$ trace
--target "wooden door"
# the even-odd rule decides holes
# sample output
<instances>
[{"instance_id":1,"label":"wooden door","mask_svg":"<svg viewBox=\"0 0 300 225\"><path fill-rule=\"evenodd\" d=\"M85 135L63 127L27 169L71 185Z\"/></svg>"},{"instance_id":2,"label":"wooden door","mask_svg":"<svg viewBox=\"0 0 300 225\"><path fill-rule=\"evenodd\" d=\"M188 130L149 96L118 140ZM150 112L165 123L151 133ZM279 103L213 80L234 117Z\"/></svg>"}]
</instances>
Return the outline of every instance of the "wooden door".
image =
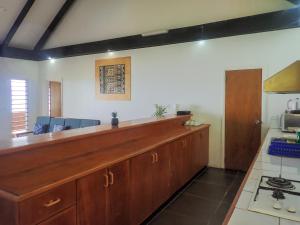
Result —
<instances>
[{"instance_id":1,"label":"wooden door","mask_svg":"<svg viewBox=\"0 0 300 225\"><path fill-rule=\"evenodd\" d=\"M108 173L110 180L108 203L108 214L107 216L109 225L129 225L130 223L129 205L130 185L129 175L130 165L128 160L117 164L114 166L109 168Z\"/></svg>"},{"instance_id":2,"label":"wooden door","mask_svg":"<svg viewBox=\"0 0 300 225\"><path fill-rule=\"evenodd\" d=\"M60 82L50 81L49 84L49 113L51 117L61 117L62 115L62 109L61 104L62 106L61 98L62 100L61 89L61 84Z\"/></svg>"},{"instance_id":3,"label":"wooden door","mask_svg":"<svg viewBox=\"0 0 300 225\"><path fill-rule=\"evenodd\" d=\"M225 167L228 169L247 171L260 145L261 139L261 110L262 80L262 69L251 69L249 70L244 70L226 71L226 92L225 115Z\"/></svg>"},{"instance_id":4,"label":"wooden door","mask_svg":"<svg viewBox=\"0 0 300 225\"><path fill-rule=\"evenodd\" d=\"M153 211L156 209L170 197L171 187L171 167L170 152L169 145L164 145L155 150L156 156L156 163L154 164L153 173L153 188L152 186L153 196L152 203Z\"/></svg>"},{"instance_id":5,"label":"wooden door","mask_svg":"<svg viewBox=\"0 0 300 225\"><path fill-rule=\"evenodd\" d=\"M155 163L154 156L154 152L148 152L131 159L130 171L131 177L131 181L130 190L131 188L130 199L131 197L130 203L131 225L138 225L142 223L152 212L152 189L153 185L152 182L153 164Z\"/></svg>"},{"instance_id":6,"label":"wooden door","mask_svg":"<svg viewBox=\"0 0 300 225\"><path fill-rule=\"evenodd\" d=\"M87 176L79 180L77 186L77 207L78 225L107 225L107 195L109 183L108 185L108 177L106 169L105 169L95 173Z\"/></svg>"}]
</instances>

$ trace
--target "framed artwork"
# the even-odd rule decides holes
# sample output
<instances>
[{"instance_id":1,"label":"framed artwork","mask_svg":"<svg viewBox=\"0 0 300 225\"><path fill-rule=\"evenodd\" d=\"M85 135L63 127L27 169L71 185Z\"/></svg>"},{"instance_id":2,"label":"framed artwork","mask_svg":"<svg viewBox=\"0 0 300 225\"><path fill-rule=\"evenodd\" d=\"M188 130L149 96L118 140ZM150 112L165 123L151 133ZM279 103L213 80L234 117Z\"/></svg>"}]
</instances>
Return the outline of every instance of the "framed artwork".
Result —
<instances>
[{"instance_id":1,"label":"framed artwork","mask_svg":"<svg viewBox=\"0 0 300 225\"><path fill-rule=\"evenodd\" d=\"M120 57L122 58L102 59L96 60L95 63L96 95L98 99L107 100L131 100L131 57Z\"/></svg>"}]
</instances>

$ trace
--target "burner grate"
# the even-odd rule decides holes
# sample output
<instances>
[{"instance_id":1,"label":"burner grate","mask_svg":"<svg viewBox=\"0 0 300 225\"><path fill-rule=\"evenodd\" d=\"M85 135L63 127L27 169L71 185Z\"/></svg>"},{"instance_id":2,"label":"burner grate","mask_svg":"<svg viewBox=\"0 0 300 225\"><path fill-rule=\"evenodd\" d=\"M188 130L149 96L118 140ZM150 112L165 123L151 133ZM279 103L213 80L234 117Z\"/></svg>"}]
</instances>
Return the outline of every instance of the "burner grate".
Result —
<instances>
[{"instance_id":1,"label":"burner grate","mask_svg":"<svg viewBox=\"0 0 300 225\"><path fill-rule=\"evenodd\" d=\"M279 177L272 177L270 178L265 182L272 187L274 187L282 189L286 189L293 190L295 189L295 185L292 184L292 182L286 179Z\"/></svg>"}]
</instances>

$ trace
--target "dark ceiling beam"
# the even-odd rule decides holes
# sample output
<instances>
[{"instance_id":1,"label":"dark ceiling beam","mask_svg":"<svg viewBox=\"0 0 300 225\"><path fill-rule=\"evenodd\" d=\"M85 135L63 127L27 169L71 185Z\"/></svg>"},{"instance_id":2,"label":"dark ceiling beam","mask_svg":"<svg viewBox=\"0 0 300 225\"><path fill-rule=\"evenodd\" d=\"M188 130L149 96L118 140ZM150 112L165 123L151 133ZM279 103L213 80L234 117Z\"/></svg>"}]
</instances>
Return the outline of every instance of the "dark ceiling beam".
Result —
<instances>
[{"instance_id":1,"label":"dark ceiling beam","mask_svg":"<svg viewBox=\"0 0 300 225\"><path fill-rule=\"evenodd\" d=\"M287 1L296 5L299 5L300 4L300 0L287 0Z\"/></svg>"},{"instance_id":2,"label":"dark ceiling beam","mask_svg":"<svg viewBox=\"0 0 300 225\"><path fill-rule=\"evenodd\" d=\"M300 8L296 7L291 9L257 15L240 18L194 26L169 30L169 33L145 37L141 35L137 35L101 41L87 43L67 46L38 51L38 56L39 60L45 60L50 57L55 58L59 58L76 56L100 53L106 53L108 50L117 51L141 48L150 47L187 42L225 37L248 34L271 31L293 28L300 27Z\"/></svg>"},{"instance_id":3,"label":"dark ceiling beam","mask_svg":"<svg viewBox=\"0 0 300 225\"><path fill-rule=\"evenodd\" d=\"M35 1L36 0L27 0L27 1L23 8L19 14L13 25L9 31L6 37L2 43L3 46L8 46L14 35L20 26L22 22L28 13Z\"/></svg>"},{"instance_id":4,"label":"dark ceiling beam","mask_svg":"<svg viewBox=\"0 0 300 225\"><path fill-rule=\"evenodd\" d=\"M17 59L22 59L27 60L38 61L37 55L36 52L35 52L31 50L22 49L10 47L8 47L0 45L0 57L12 58Z\"/></svg>"},{"instance_id":5,"label":"dark ceiling beam","mask_svg":"<svg viewBox=\"0 0 300 225\"><path fill-rule=\"evenodd\" d=\"M55 30L59 24L70 8L75 1L76 0L66 0L65 2L50 24L40 39L37 43L34 48L35 51L37 51L43 48L47 41L51 35Z\"/></svg>"}]
</instances>

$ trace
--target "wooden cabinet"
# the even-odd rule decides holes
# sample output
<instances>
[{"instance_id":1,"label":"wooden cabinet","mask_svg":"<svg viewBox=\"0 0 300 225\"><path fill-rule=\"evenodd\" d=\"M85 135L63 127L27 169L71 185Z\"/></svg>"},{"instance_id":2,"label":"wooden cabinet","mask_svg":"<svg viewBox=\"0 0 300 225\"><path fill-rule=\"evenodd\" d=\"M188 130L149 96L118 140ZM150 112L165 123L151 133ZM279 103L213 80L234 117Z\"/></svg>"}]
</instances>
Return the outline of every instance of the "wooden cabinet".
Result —
<instances>
[{"instance_id":1,"label":"wooden cabinet","mask_svg":"<svg viewBox=\"0 0 300 225\"><path fill-rule=\"evenodd\" d=\"M48 220L39 224L40 225L75 225L76 223L76 207L74 206L54 216Z\"/></svg>"},{"instance_id":2,"label":"wooden cabinet","mask_svg":"<svg viewBox=\"0 0 300 225\"><path fill-rule=\"evenodd\" d=\"M54 189L21 202L20 205L20 223L23 225L28 225L37 224L42 221L73 205L75 205L76 201L76 186L75 182L71 182Z\"/></svg>"},{"instance_id":3,"label":"wooden cabinet","mask_svg":"<svg viewBox=\"0 0 300 225\"><path fill-rule=\"evenodd\" d=\"M192 157L191 144L191 138L188 136L181 138L174 142L170 144L171 160L171 192L173 193L176 191L188 181L191 177L191 161Z\"/></svg>"},{"instance_id":4,"label":"wooden cabinet","mask_svg":"<svg viewBox=\"0 0 300 225\"><path fill-rule=\"evenodd\" d=\"M131 225L137 225L141 223L146 218L151 214L152 210L152 181L153 165L155 162L155 157L153 152L151 151L138 156L131 159L131 184L130 188L131 190L130 195L131 199L130 201L131 221Z\"/></svg>"},{"instance_id":5,"label":"wooden cabinet","mask_svg":"<svg viewBox=\"0 0 300 225\"><path fill-rule=\"evenodd\" d=\"M77 185L78 207L78 225L113 225L122 224L126 225L129 224L129 161L127 160L111 167L85 177L79 180Z\"/></svg>"},{"instance_id":6,"label":"wooden cabinet","mask_svg":"<svg viewBox=\"0 0 300 225\"><path fill-rule=\"evenodd\" d=\"M168 145L164 145L155 150L154 154L156 155L156 163L153 164L152 181L152 190L153 194L152 203L152 211L154 211L169 198L171 193L171 167L170 150L170 146Z\"/></svg>"},{"instance_id":7,"label":"wooden cabinet","mask_svg":"<svg viewBox=\"0 0 300 225\"><path fill-rule=\"evenodd\" d=\"M143 154L131 159L131 218L131 225L137 225L141 223L156 209L164 202L169 198L170 194L170 181L171 175L170 164L169 145L164 145L152 151Z\"/></svg>"},{"instance_id":8,"label":"wooden cabinet","mask_svg":"<svg viewBox=\"0 0 300 225\"><path fill-rule=\"evenodd\" d=\"M208 151L209 145L208 147L209 139L209 131L208 129L204 129L191 135L192 139L191 148L192 146L192 156L193 154L192 160L191 160L194 173L196 173L200 170L198 169L201 168L205 167L208 163Z\"/></svg>"},{"instance_id":9,"label":"wooden cabinet","mask_svg":"<svg viewBox=\"0 0 300 225\"><path fill-rule=\"evenodd\" d=\"M100 129L81 133L80 138L61 134L66 140L55 141L51 137L51 142L42 142L30 147L25 151L13 152L9 155L0 157L0 225L139 225L208 163L208 133L209 125L204 125L200 127L185 127L181 125L191 116L182 116L173 118L150 121L143 125L133 122L130 126L126 123L119 128L109 131ZM11 167L16 160L22 162Z\"/></svg>"}]
</instances>

